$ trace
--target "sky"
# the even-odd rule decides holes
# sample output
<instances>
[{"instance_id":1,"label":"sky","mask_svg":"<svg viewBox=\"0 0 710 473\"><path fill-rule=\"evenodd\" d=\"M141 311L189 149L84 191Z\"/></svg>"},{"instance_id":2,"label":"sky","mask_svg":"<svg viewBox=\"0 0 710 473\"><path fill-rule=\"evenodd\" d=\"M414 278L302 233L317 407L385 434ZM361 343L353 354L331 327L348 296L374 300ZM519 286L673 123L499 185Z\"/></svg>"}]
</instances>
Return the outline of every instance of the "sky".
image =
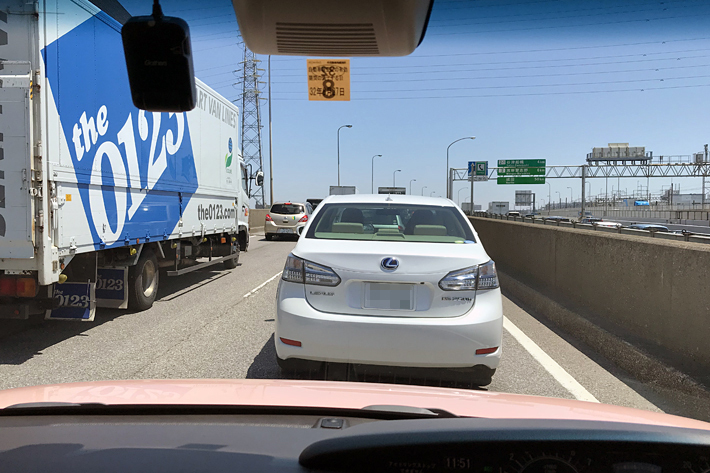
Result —
<instances>
[{"instance_id":1,"label":"sky","mask_svg":"<svg viewBox=\"0 0 710 473\"><path fill-rule=\"evenodd\" d=\"M424 41L411 56L399 58L351 58L351 102L308 102L305 57L277 56L271 57L274 201L297 201L325 197L337 180L337 129L345 123L353 126L340 131L341 185L355 185L360 193L370 193L372 156L382 154L375 161L374 186L393 186L393 172L397 170L395 183L417 194L445 196L447 145L461 137L476 136L450 147L450 167L465 168L468 161L487 161L493 168L499 159L546 159L548 165L581 165L592 148L620 142L644 147L655 156L688 155L701 151L709 141L710 57L710 2L703 0L629 0L622 2L602 0L436 0ZM191 29L196 76L241 108L238 73L244 52L231 2L210 0L197 5L189 0L162 0L164 14L185 18ZM474 201L486 209L490 201L514 201L514 190L532 190L540 203L581 197L581 179L547 179L548 185L498 185L493 181L476 183ZM633 191L646 184L645 179L609 179L608 189ZM268 185L268 104L262 101L264 171ZM700 178L675 178L674 187L684 192L701 192ZM149 14L151 1L122 1L131 14ZM468 181L454 182L453 200L460 202L471 194ZM670 179L651 179L650 190L655 194L670 186ZM606 179L592 179L592 195L606 193ZM267 99L267 56L259 56L264 73L263 99Z\"/></svg>"}]
</instances>

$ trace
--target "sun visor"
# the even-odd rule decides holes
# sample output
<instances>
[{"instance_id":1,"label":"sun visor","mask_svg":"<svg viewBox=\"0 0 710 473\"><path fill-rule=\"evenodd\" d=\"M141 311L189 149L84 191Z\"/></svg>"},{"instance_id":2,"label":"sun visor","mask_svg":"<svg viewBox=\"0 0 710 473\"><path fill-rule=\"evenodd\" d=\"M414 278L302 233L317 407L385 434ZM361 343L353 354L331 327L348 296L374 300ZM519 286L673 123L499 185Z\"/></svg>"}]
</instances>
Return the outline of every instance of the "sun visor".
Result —
<instances>
[{"instance_id":1,"label":"sun visor","mask_svg":"<svg viewBox=\"0 0 710 473\"><path fill-rule=\"evenodd\" d=\"M247 0L232 0L241 34L248 48L257 54L335 57L370 56L404 56L412 53L423 39L434 0Z\"/></svg>"}]
</instances>

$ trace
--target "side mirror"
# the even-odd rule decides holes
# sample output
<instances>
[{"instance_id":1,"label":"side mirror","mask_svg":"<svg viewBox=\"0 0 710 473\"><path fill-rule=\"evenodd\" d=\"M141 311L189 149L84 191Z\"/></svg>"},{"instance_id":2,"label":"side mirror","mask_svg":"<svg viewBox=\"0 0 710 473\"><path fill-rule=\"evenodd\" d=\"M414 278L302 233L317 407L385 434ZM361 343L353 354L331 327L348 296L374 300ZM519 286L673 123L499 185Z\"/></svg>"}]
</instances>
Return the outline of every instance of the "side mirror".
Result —
<instances>
[{"instance_id":1,"label":"side mirror","mask_svg":"<svg viewBox=\"0 0 710 473\"><path fill-rule=\"evenodd\" d=\"M263 186L264 179L264 175L262 171L258 171L255 177L256 185L260 187Z\"/></svg>"},{"instance_id":2,"label":"side mirror","mask_svg":"<svg viewBox=\"0 0 710 473\"><path fill-rule=\"evenodd\" d=\"M143 110L159 112L183 112L193 110L196 104L196 90L192 57L189 27L185 21L179 18L163 16L160 6L156 1L153 7L153 15L133 17L123 25L121 32L133 104Z\"/></svg>"}]
</instances>

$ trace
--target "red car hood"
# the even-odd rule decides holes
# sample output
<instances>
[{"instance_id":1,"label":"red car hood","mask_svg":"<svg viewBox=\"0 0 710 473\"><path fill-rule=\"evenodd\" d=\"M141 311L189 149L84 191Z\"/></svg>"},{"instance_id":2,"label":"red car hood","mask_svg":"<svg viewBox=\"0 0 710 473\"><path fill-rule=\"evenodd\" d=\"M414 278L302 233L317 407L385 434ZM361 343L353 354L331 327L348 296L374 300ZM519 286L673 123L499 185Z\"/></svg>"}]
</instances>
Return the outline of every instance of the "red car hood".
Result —
<instances>
[{"instance_id":1,"label":"red car hood","mask_svg":"<svg viewBox=\"0 0 710 473\"><path fill-rule=\"evenodd\" d=\"M131 380L75 383L18 388L0 391L0 408L22 403L41 402L102 403L112 405L129 404L227 405L280 406L338 408L358 409L369 405L403 405L417 407L443 409L460 416L506 419L562 419L608 421L683 427L710 430L710 423L669 415L609 405L571 400L492 392L384 384L314 381L262 380Z\"/></svg>"}]
</instances>

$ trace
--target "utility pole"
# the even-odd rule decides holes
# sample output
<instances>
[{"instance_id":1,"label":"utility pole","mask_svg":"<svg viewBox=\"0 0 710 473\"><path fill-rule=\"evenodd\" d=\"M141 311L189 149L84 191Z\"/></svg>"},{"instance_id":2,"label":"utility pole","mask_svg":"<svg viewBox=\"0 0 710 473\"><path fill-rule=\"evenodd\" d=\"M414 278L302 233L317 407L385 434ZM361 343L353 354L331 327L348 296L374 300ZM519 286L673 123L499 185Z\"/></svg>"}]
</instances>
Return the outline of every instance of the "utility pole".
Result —
<instances>
[{"instance_id":1,"label":"utility pole","mask_svg":"<svg viewBox=\"0 0 710 473\"><path fill-rule=\"evenodd\" d=\"M271 90L271 70L270 66L271 62L271 54L268 57L268 102L269 124L269 178L270 198L269 202L270 206L274 204L273 177L273 166L272 123L272 109L271 105L272 101Z\"/></svg>"},{"instance_id":2,"label":"utility pole","mask_svg":"<svg viewBox=\"0 0 710 473\"><path fill-rule=\"evenodd\" d=\"M241 147L246 167L251 164L253 173L263 171L263 163L261 133L260 100L261 74L264 70L257 67L261 61L257 59L255 54L244 45L244 58L242 62L242 76L241 81L243 89L241 97L242 106L241 115ZM255 208L259 209L264 208L264 196L263 185L255 188L251 195L255 202Z\"/></svg>"}]
</instances>

